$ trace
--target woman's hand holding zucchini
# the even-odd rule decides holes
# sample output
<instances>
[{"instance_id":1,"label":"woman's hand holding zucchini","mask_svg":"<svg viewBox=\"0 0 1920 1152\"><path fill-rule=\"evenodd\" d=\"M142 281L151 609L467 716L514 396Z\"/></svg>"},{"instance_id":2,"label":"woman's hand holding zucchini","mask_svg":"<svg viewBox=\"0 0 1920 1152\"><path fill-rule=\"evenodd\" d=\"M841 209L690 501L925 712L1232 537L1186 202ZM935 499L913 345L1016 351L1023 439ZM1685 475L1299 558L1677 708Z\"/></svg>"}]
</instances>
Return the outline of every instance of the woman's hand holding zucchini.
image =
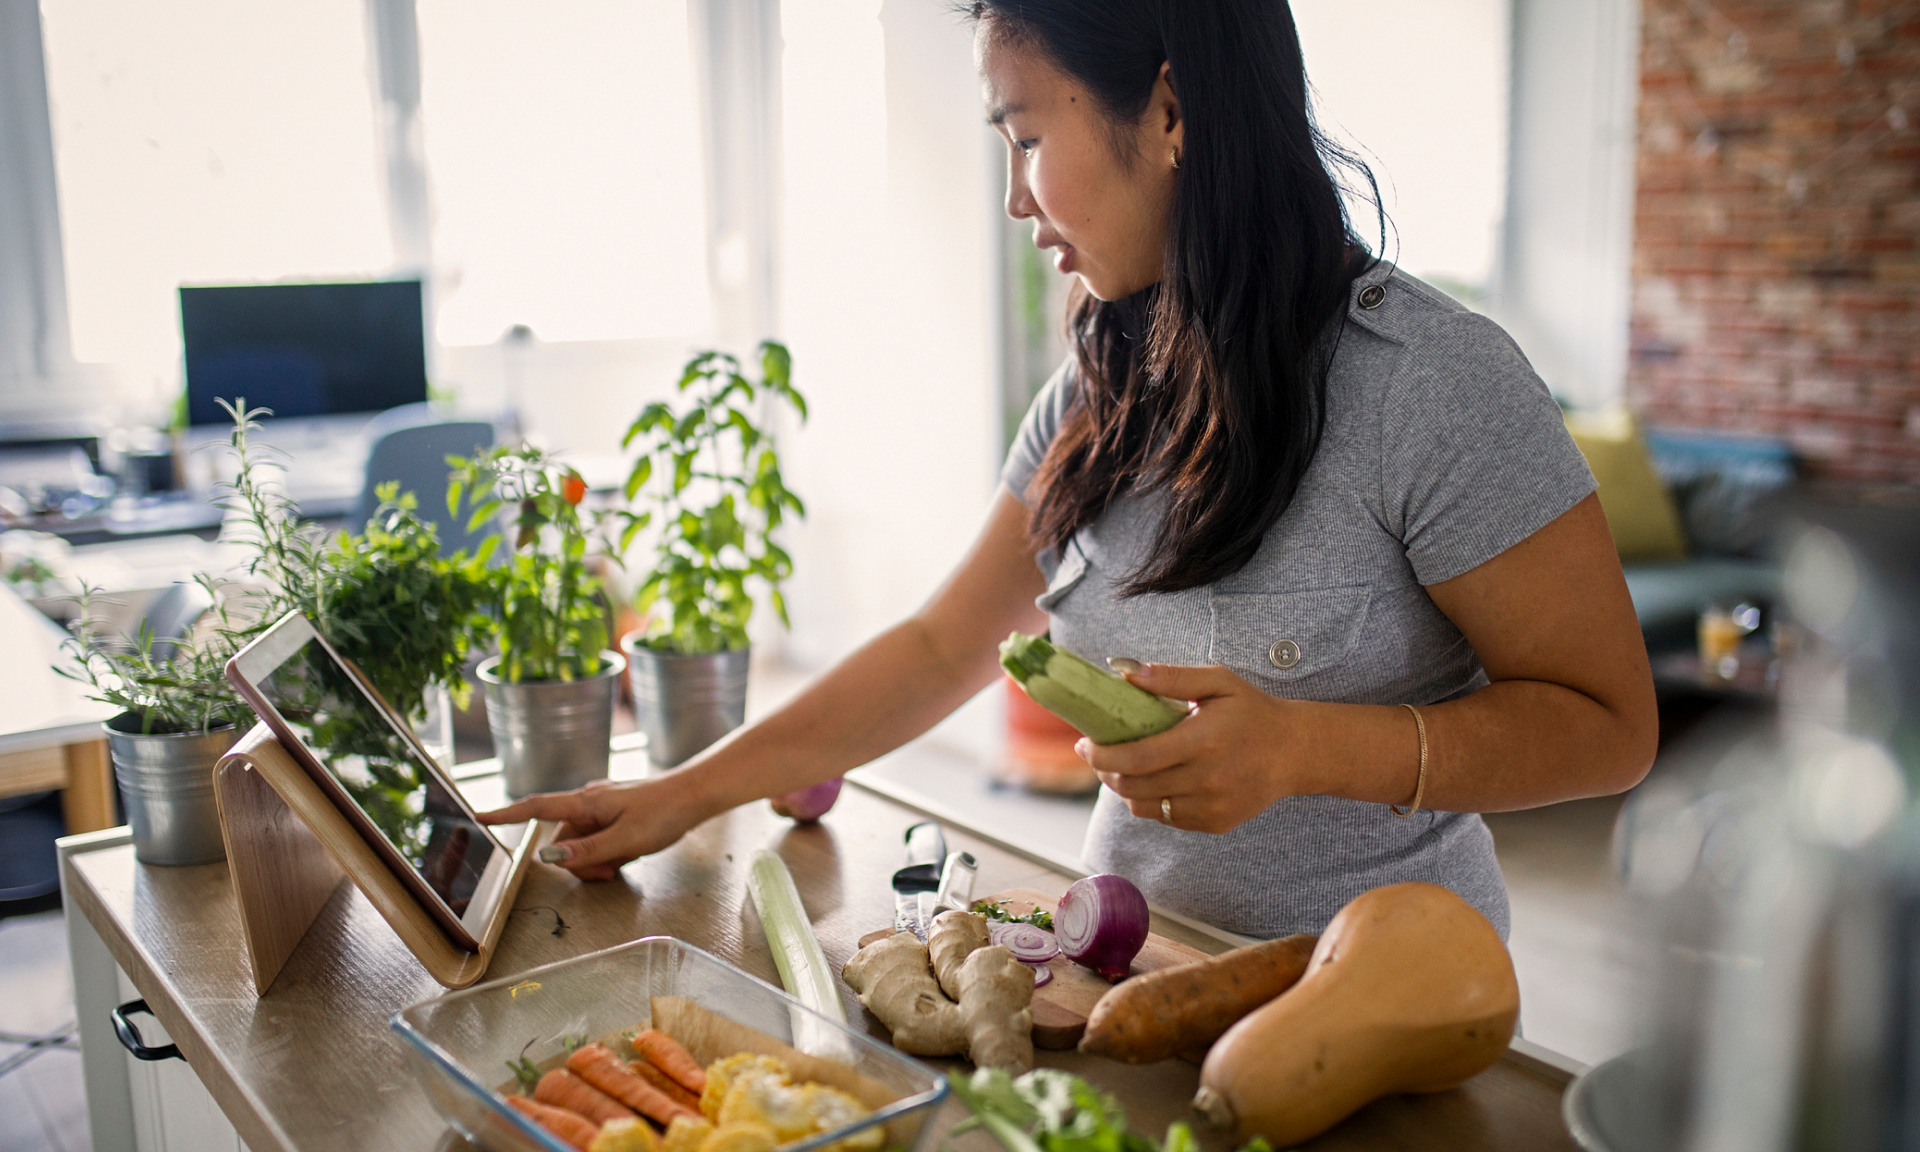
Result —
<instances>
[{"instance_id":1,"label":"woman's hand holding zucchini","mask_svg":"<svg viewBox=\"0 0 1920 1152\"><path fill-rule=\"evenodd\" d=\"M1227 668L1144 664L1118 659L1112 662L1129 682L1159 697L1193 702L1188 717L1164 732L1126 743L1100 744L1082 738L1075 747L1107 787L1124 799L1135 816L1166 821L1184 830L1224 834L1257 815L1280 798L1326 790L1315 777L1314 736L1304 725L1303 705L1271 696Z\"/></svg>"}]
</instances>

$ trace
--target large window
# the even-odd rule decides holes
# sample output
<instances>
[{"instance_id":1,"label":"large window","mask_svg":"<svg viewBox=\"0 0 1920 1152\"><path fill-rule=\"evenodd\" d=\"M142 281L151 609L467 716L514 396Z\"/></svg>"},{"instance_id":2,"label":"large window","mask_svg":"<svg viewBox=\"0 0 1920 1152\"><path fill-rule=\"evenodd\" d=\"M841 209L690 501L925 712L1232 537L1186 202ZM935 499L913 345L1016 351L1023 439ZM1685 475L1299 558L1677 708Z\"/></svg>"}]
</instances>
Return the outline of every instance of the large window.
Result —
<instances>
[{"instance_id":1,"label":"large window","mask_svg":"<svg viewBox=\"0 0 1920 1152\"><path fill-rule=\"evenodd\" d=\"M176 288L182 284L366 278L396 272L366 0L311 0L271 4L232 0L131 4L121 0L43 0L45 50L75 359L112 368L149 415L175 395L181 376ZM684 0L581 0L536 8L506 0L418 0L422 132L402 144L424 157L432 208L432 331L442 345L491 344L513 325L528 325L543 343L703 337L709 328L701 147Z\"/></svg>"},{"instance_id":2,"label":"large window","mask_svg":"<svg viewBox=\"0 0 1920 1152\"><path fill-rule=\"evenodd\" d=\"M489 344L514 325L528 325L542 342L701 335L708 327L702 152L692 75L685 0L569 0L564 4L529 5L519 0L419 0L424 144L435 212L433 243L438 274L438 338L446 345Z\"/></svg>"},{"instance_id":3,"label":"large window","mask_svg":"<svg viewBox=\"0 0 1920 1152\"><path fill-rule=\"evenodd\" d=\"M368 71L364 0L313 0L271 5L242 0L176 0L153 4L106 0L43 0L45 50L75 359L117 368L148 400L168 397L179 382L179 331L176 290L179 284L363 276L383 272L392 261Z\"/></svg>"}]
</instances>

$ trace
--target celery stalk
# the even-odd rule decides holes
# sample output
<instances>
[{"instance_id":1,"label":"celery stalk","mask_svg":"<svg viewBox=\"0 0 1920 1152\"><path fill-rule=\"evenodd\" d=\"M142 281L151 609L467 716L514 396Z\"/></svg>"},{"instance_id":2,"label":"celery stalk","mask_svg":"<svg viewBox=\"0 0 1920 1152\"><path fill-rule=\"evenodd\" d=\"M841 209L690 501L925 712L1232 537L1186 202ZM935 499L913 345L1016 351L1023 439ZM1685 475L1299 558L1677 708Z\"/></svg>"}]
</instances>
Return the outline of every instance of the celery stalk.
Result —
<instances>
[{"instance_id":1,"label":"celery stalk","mask_svg":"<svg viewBox=\"0 0 1920 1152\"><path fill-rule=\"evenodd\" d=\"M848 1021L834 976L819 945L789 870L777 854L763 849L754 855L747 877L748 894L757 911L782 982L789 994L813 1011L843 1025ZM814 1055L832 1058L847 1056L843 1035L798 1011L793 1013L794 1047Z\"/></svg>"}]
</instances>

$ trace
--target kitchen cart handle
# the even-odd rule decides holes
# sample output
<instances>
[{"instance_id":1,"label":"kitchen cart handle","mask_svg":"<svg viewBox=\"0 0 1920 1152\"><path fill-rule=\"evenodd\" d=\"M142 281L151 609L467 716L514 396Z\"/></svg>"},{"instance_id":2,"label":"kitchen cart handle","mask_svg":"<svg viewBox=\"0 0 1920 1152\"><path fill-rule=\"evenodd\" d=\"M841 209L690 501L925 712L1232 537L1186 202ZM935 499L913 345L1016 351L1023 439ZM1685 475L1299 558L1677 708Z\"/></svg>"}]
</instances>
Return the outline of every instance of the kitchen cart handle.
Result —
<instances>
[{"instance_id":1,"label":"kitchen cart handle","mask_svg":"<svg viewBox=\"0 0 1920 1152\"><path fill-rule=\"evenodd\" d=\"M144 999L137 999L115 1007L110 1014L116 1036L129 1053L137 1059L144 1061L155 1061L173 1058L185 1060L177 1045L169 1044L158 1047L149 1047L143 1041L138 1031L128 1017L135 1014L154 1015Z\"/></svg>"}]
</instances>

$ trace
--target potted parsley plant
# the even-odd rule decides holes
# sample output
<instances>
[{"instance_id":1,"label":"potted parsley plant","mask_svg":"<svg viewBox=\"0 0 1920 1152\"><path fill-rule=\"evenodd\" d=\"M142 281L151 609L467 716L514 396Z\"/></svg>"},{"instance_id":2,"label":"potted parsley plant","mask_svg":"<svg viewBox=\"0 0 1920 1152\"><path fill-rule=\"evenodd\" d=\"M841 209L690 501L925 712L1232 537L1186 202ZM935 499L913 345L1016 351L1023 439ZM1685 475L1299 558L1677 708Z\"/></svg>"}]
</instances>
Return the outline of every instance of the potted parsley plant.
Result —
<instances>
[{"instance_id":1,"label":"potted parsley plant","mask_svg":"<svg viewBox=\"0 0 1920 1152\"><path fill-rule=\"evenodd\" d=\"M497 530L480 546L483 563L504 539L503 514L511 510L512 543L504 563L494 568L489 607L501 651L478 666L490 726L510 798L573 788L608 775L614 705L625 660L609 646L609 615L601 578L594 571L597 524L581 508L587 485L581 476L537 447L500 445L469 458L450 458L449 510L468 509L470 531L492 522Z\"/></svg>"},{"instance_id":2,"label":"potted parsley plant","mask_svg":"<svg viewBox=\"0 0 1920 1152\"><path fill-rule=\"evenodd\" d=\"M718 351L701 351L686 364L676 386L686 406L663 400L646 404L625 435L623 447L641 446L625 487L627 507L612 514L623 527L618 550L623 554L641 532L652 528L652 561L639 581L635 601L643 626L623 639L635 708L655 766L678 765L743 723L750 653L748 626L760 591L784 626L789 621L780 586L792 573L792 560L773 538L787 517L804 517L804 504L784 483L774 442L759 422L775 403L789 405L804 422L807 404L791 382L791 358L785 346L769 340L759 346L759 380L748 379L738 358Z\"/></svg>"}]
</instances>

